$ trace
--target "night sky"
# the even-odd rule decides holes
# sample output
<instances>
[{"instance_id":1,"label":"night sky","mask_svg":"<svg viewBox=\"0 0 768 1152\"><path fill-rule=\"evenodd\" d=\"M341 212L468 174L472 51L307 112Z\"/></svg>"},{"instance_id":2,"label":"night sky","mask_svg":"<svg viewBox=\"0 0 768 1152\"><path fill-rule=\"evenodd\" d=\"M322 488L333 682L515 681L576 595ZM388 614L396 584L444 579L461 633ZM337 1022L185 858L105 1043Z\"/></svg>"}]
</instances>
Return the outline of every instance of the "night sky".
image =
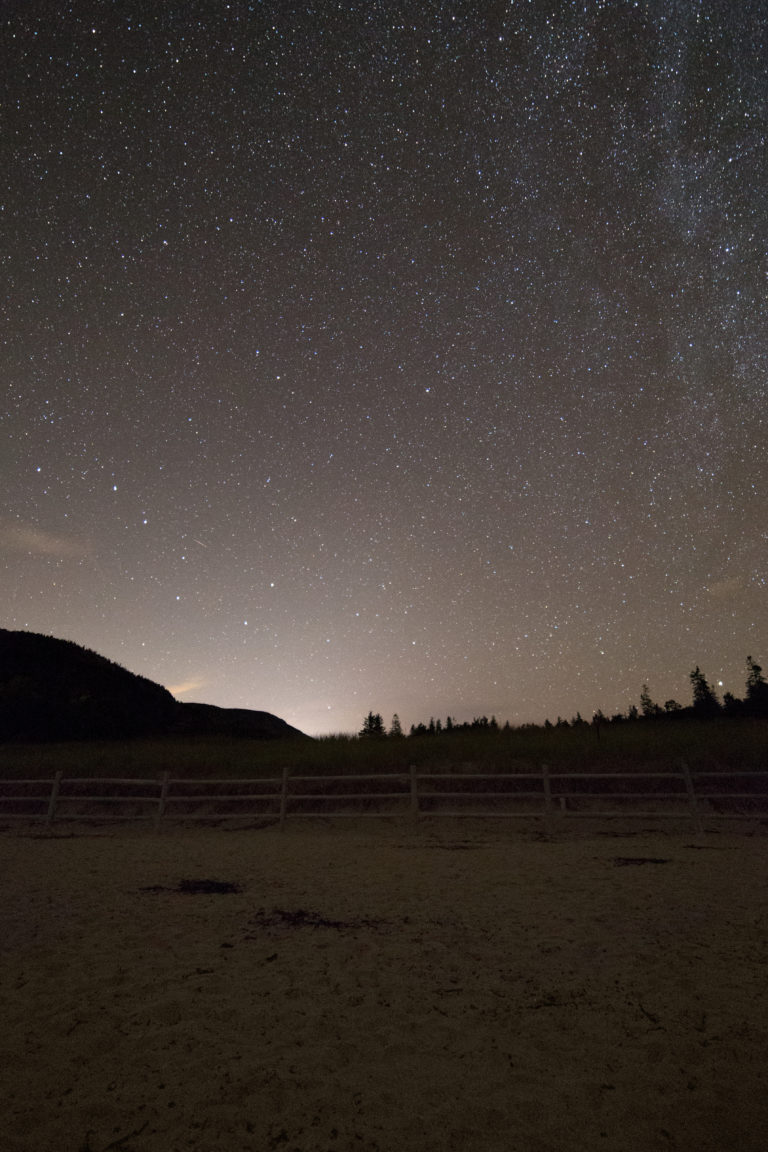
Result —
<instances>
[{"instance_id":1,"label":"night sky","mask_svg":"<svg viewBox=\"0 0 768 1152\"><path fill-rule=\"evenodd\" d=\"M180 699L272 711L308 733L357 730L369 709L409 723L449 714L461 721L483 713L516 723L627 709L647 681L653 700L690 702L689 672L698 663L712 684L743 696L747 653L768 665L768 350L766 316L768 17L764 3L747 0L558 0L151 2L5 2L2 7L0 538L0 625L73 639L169 687Z\"/></svg>"}]
</instances>

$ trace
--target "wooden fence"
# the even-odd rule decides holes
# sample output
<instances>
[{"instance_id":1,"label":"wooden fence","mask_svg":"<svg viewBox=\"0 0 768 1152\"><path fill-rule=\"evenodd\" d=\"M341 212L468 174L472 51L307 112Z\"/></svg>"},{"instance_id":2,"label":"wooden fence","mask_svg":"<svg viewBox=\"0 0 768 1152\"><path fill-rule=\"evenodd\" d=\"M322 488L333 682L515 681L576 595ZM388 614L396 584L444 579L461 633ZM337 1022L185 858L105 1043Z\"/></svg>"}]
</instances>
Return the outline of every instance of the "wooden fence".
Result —
<instances>
[{"instance_id":1,"label":"wooden fence","mask_svg":"<svg viewBox=\"0 0 768 1152\"><path fill-rule=\"evenodd\" d=\"M577 818L608 819L687 820L700 834L710 822L721 820L768 820L768 772L730 770L693 771L681 760L675 771L574 773L551 770L543 763L537 772L506 774L419 773L414 765L407 772L325 776L294 775L285 767L279 777L232 780L172 779L168 773L157 779L64 777L59 771L52 780L8 780L0 782L0 820L41 820L49 824L63 820L153 820L158 827L165 821L252 819L271 820L283 828L288 819L401 816L419 819L434 817L511 818L539 820L550 833L560 821ZM613 807L600 808L607 799Z\"/></svg>"}]
</instances>

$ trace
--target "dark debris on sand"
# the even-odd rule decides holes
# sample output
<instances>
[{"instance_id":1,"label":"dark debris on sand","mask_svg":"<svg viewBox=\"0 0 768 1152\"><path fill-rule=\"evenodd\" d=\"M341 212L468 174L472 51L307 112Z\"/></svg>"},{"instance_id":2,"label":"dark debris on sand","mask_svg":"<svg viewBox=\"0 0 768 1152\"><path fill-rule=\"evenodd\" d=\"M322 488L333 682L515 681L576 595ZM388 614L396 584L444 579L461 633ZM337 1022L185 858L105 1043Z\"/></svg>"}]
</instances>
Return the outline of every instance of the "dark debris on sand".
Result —
<instances>
[{"instance_id":1,"label":"dark debris on sand","mask_svg":"<svg viewBox=\"0 0 768 1152\"><path fill-rule=\"evenodd\" d=\"M228 894L239 894L242 890L241 886L235 883L210 879L182 879L175 888L157 885L143 887L141 891L154 893L167 892L177 894L213 894L217 895Z\"/></svg>"},{"instance_id":2,"label":"dark debris on sand","mask_svg":"<svg viewBox=\"0 0 768 1152\"><path fill-rule=\"evenodd\" d=\"M365 918L360 918L347 921L328 919L314 912L303 909L292 911L276 908L269 912L260 908L249 921L249 926L259 928L291 927L298 928L330 928L338 930L348 930L362 928L374 928L379 926L384 922Z\"/></svg>"}]
</instances>

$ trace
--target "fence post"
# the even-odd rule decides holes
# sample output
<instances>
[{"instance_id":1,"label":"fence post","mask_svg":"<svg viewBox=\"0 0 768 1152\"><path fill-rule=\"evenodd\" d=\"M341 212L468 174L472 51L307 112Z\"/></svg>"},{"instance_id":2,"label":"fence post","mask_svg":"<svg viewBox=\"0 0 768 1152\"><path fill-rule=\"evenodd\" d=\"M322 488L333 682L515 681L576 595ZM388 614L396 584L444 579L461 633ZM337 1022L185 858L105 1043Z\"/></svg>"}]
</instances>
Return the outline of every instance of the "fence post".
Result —
<instances>
[{"instance_id":1,"label":"fence post","mask_svg":"<svg viewBox=\"0 0 768 1152\"><path fill-rule=\"evenodd\" d=\"M416 765L412 763L409 767L410 777L410 815L413 820L418 820L419 813L418 783L417 778Z\"/></svg>"},{"instance_id":2,"label":"fence post","mask_svg":"<svg viewBox=\"0 0 768 1152\"><path fill-rule=\"evenodd\" d=\"M47 814L47 824L51 825L54 819L63 773L60 769L55 774L52 785Z\"/></svg>"},{"instance_id":3,"label":"fence post","mask_svg":"<svg viewBox=\"0 0 768 1152\"><path fill-rule=\"evenodd\" d=\"M701 835L704 833L704 829L700 811L698 807L696 795L691 772L686 760L682 758L680 762L682 768L688 797L692 820L697 834Z\"/></svg>"},{"instance_id":4,"label":"fence post","mask_svg":"<svg viewBox=\"0 0 768 1152\"><path fill-rule=\"evenodd\" d=\"M165 812L166 805L169 788L170 773L167 771L162 774L160 794L158 804L158 809L155 822L157 830L159 830L161 821Z\"/></svg>"},{"instance_id":5,"label":"fence post","mask_svg":"<svg viewBox=\"0 0 768 1152\"><path fill-rule=\"evenodd\" d=\"M549 769L547 763L542 763L541 766L544 797L544 826L546 836L552 836L552 805L551 784L549 774Z\"/></svg>"},{"instance_id":6,"label":"fence post","mask_svg":"<svg viewBox=\"0 0 768 1152\"><path fill-rule=\"evenodd\" d=\"M284 829L287 813L288 785L288 776L289 770L287 765L283 765L280 800L280 807L279 824L281 831Z\"/></svg>"}]
</instances>

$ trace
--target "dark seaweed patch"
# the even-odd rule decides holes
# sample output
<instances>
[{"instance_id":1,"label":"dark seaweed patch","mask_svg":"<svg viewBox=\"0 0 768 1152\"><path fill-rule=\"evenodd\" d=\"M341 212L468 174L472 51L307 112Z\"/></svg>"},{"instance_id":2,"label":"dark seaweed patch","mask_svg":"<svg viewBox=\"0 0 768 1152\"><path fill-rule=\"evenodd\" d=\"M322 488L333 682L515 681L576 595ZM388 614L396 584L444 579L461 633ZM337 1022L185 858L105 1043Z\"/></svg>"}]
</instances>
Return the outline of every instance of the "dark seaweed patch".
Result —
<instances>
[{"instance_id":1,"label":"dark seaweed patch","mask_svg":"<svg viewBox=\"0 0 768 1152\"><path fill-rule=\"evenodd\" d=\"M345 930L377 927L383 922L364 918L345 921L325 918L317 913L303 909L292 911L277 908L273 908L270 913L263 909L257 911L254 916L249 922L249 926L260 928L290 927L297 928L330 928L338 930Z\"/></svg>"},{"instance_id":2,"label":"dark seaweed patch","mask_svg":"<svg viewBox=\"0 0 768 1152\"><path fill-rule=\"evenodd\" d=\"M157 885L143 887L140 891L149 892L168 892L176 894L213 894L217 895L228 894L236 894L242 891L241 887L235 883L210 879L182 879L175 888Z\"/></svg>"},{"instance_id":3,"label":"dark seaweed patch","mask_svg":"<svg viewBox=\"0 0 768 1152\"><path fill-rule=\"evenodd\" d=\"M657 864L664 864L670 862L669 858L632 857L614 857L613 862L614 866L640 865L648 863Z\"/></svg>"}]
</instances>

